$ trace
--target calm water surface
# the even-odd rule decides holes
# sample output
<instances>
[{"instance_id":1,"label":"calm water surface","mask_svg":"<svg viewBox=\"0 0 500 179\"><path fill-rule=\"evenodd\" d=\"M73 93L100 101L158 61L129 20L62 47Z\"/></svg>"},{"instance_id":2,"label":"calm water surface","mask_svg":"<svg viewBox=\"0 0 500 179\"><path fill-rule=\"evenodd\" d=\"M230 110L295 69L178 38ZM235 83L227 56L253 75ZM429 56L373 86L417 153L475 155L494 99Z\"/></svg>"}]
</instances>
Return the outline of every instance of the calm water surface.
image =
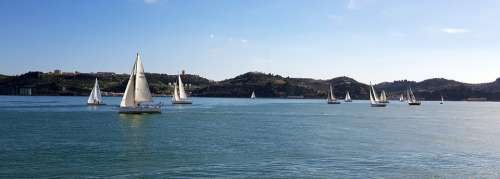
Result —
<instances>
[{"instance_id":1,"label":"calm water surface","mask_svg":"<svg viewBox=\"0 0 500 179\"><path fill-rule=\"evenodd\" d=\"M328 105L322 100L261 99L195 98L193 106L164 106L162 115L121 115L116 112L120 99L115 97L105 97L107 106L89 107L85 105L86 97L24 97L0 96L0 178L52 178L56 177L69 178L163 178L167 177L182 178L197 177L266 178L408 178L500 178L500 103L448 102L440 106L438 102L424 102L422 106L411 107L403 103L394 101L386 108L370 108L366 101L356 101L350 104ZM157 98L154 100L168 103L171 98Z\"/></svg>"}]
</instances>

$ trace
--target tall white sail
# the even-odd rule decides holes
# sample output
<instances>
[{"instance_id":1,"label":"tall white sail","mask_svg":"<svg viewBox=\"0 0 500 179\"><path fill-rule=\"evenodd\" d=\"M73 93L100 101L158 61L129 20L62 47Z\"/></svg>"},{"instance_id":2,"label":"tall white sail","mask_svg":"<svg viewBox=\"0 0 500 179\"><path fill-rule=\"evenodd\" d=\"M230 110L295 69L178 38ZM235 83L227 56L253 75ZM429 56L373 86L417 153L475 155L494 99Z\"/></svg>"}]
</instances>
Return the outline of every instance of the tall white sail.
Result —
<instances>
[{"instance_id":1,"label":"tall white sail","mask_svg":"<svg viewBox=\"0 0 500 179\"><path fill-rule=\"evenodd\" d=\"M255 99L256 98L255 93L253 90L250 98L253 99Z\"/></svg>"},{"instance_id":2,"label":"tall white sail","mask_svg":"<svg viewBox=\"0 0 500 179\"><path fill-rule=\"evenodd\" d=\"M369 90L370 99L370 103L372 104L376 104L377 102L374 100L372 90Z\"/></svg>"},{"instance_id":3,"label":"tall white sail","mask_svg":"<svg viewBox=\"0 0 500 179\"><path fill-rule=\"evenodd\" d=\"M404 97L403 94L401 94L399 99L401 102L404 101Z\"/></svg>"},{"instance_id":4,"label":"tall white sail","mask_svg":"<svg viewBox=\"0 0 500 179\"><path fill-rule=\"evenodd\" d=\"M142 62L142 61L138 52L137 54L136 61L136 68L135 87L135 101L136 103L145 102L149 102L153 101L152 98L149 88L148 83L146 79Z\"/></svg>"},{"instance_id":5,"label":"tall white sail","mask_svg":"<svg viewBox=\"0 0 500 179\"><path fill-rule=\"evenodd\" d=\"M410 90L411 100L414 102L416 102L416 99L413 93L411 88L408 90Z\"/></svg>"},{"instance_id":6,"label":"tall white sail","mask_svg":"<svg viewBox=\"0 0 500 179\"><path fill-rule=\"evenodd\" d=\"M172 98L173 96L172 100L175 101L179 101L179 97L177 84L175 82L174 84L174 92Z\"/></svg>"},{"instance_id":7,"label":"tall white sail","mask_svg":"<svg viewBox=\"0 0 500 179\"><path fill-rule=\"evenodd\" d=\"M374 101L378 103L379 101L380 103L380 101L377 96L377 94L373 86L373 85L370 84L371 86L372 91L374 99Z\"/></svg>"},{"instance_id":8,"label":"tall white sail","mask_svg":"<svg viewBox=\"0 0 500 179\"><path fill-rule=\"evenodd\" d=\"M102 104L103 102L102 96L100 90L98 83L98 82L97 78L96 78L94 86L88 99L88 103L91 104Z\"/></svg>"},{"instance_id":9,"label":"tall white sail","mask_svg":"<svg viewBox=\"0 0 500 179\"><path fill-rule=\"evenodd\" d=\"M335 101L336 100L333 90L331 83L330 86L330 93L329 97L330 95L330 100Z\"/></svg>"},{"instance_id":10,"label":"tall white sail","mask_svg":"<svg viewBox=\"0 0 500 179\"><path fill-rule=\"evenodd\" d=\"M184 86L181 79L180 74L178 77L179 94L179 98L182 99L187 99L187 96L184 89Z\"/></svg>"},{"instance_id":11,"label":"tall white sail","mask_svg":"<svg viewBox=\"0 0 500 179\"><path fill-rule=\"evenodd\" d=\"M131 74L128 81L126 89L122 98L122 100L120 104L120 107L136 107L137 105L135 102L135 77L136 72L137 60L136 60L133 67Z\"/></svg>"}]
</instances>

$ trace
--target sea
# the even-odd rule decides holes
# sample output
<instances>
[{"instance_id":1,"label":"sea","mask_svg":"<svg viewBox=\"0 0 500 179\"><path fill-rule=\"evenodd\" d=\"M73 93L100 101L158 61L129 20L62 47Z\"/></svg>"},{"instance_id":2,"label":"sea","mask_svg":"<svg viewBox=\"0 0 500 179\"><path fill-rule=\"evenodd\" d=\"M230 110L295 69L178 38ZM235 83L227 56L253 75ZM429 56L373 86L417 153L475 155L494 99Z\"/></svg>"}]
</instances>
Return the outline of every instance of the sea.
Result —
<instances>
[{"instance_id":1,"label":"sea","mask_svg":"<svg viewBox=\"0 0 500 179\"><path fill-rule=\"evenodd\" d=\"M421 106L411 106L398 101L391 101L386 108L371 108L368 101L356 100L352 103L328 104L322 99L288 99L192 98L193 105L170 105L170 97L156 97L154 101L163 103L162 114L126 115L117 113L121 97L104 97L106 106L86 106L87 97L23 96L0 96L0 178L500 178L500 102L444 102L424 101Z\"/></svg>"}]
</instances>

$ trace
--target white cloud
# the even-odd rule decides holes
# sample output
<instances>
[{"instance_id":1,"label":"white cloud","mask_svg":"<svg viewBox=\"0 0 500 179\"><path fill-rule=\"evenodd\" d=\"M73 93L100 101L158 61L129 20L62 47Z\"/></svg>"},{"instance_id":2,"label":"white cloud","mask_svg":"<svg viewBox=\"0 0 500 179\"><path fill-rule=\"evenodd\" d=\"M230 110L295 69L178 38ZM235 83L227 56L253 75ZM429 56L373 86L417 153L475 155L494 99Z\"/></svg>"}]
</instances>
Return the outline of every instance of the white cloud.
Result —
<instances>
[{"instance_id":1,"label":"white cloud","mask_svg":"<svg viewBox=\"0 0 500 179\"><path fill-rule=\"evenodd\" d=\"M452 34L456 34L470 32L466 29L462 28L442 28L441 31L445 33Z\"/></svg>"},{"instance_id":2,"label":"white cloud","mask_svg":"<svg viewBox=\"0 0 500 179\"><path fill-rule=\"evenodd\" d=\"M155 4L159 2L161 0L144 0L144 3L147 4Z\"/></svg>"}]
</instances>

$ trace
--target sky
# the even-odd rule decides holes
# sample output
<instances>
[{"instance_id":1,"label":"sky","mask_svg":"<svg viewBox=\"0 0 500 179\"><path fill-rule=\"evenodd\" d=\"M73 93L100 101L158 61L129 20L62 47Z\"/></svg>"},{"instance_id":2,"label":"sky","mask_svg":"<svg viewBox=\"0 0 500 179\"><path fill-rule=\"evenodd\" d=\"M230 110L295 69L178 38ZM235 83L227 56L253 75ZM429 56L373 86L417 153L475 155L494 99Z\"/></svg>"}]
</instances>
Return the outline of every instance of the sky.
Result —
<instances>
[{"instance_id":1,"label":"sky","mask_svg":"<svg viewBox=\"0 0 500 179\"><path fill-rule=\"evenodd\" d=\"M441 77L470 83L493 82L500 74L500 1L496 0L324 0L45 0L0 0L0 74L16 75L31 71L51 71L58 68L64 71L130 73L136 53L140 51L146 72L176 74L182 70L214 80L224 80L249 71L257 71L285 76L325 79L341 76L348 76L365 83L389 81L405 79L419 81L430 78Z\"/></svg>"}]
</instances>

